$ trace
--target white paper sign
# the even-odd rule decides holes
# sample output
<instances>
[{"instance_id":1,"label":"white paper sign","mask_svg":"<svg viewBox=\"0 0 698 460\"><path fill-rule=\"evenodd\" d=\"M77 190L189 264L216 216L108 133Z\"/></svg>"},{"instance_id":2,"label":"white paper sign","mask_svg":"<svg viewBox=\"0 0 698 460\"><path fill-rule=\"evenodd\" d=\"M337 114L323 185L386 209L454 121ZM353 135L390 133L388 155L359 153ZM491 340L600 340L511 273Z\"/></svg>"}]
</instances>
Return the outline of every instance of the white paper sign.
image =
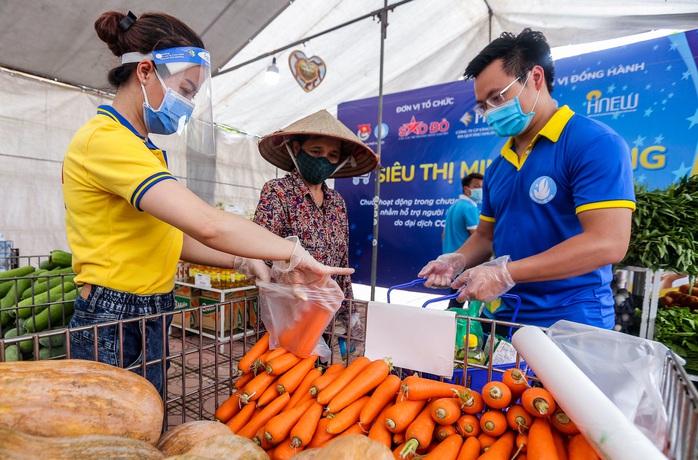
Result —
<instances>
[{"instance_id":1,"label":"white paper sign","mask_svg":"<svg viewBox=\"0 0 698 460\"><path fill-rule=\"evenodd\" d=\"M447 378L452 378L453 374L456 327L455 312L376 302L369 302L367 310L366 346L365 356L372 360L390 357L394 366L433 374Z\"/></svg>"}]
</instances>

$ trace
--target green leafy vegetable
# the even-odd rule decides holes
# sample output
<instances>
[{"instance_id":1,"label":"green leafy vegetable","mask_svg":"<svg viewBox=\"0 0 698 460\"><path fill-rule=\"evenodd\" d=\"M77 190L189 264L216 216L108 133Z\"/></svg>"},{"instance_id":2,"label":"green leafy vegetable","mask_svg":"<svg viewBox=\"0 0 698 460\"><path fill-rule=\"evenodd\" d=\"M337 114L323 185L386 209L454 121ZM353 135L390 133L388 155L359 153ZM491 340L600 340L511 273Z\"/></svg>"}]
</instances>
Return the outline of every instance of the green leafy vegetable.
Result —
<instances>
[{"instance_id":1,"label":"green leafy vegetable","mask_svg":"<svg viewBox=\"0 0 698 460\"><path fill-rule=\"evenodd\" d=\"M698 374L698 330L698 311L694 312L688 307L667 307L658 310L655 322L655 332L654 339L664 344L678 355L686 360L686 364L684 368L689 374Z\"/></svg>"}]
</instances>

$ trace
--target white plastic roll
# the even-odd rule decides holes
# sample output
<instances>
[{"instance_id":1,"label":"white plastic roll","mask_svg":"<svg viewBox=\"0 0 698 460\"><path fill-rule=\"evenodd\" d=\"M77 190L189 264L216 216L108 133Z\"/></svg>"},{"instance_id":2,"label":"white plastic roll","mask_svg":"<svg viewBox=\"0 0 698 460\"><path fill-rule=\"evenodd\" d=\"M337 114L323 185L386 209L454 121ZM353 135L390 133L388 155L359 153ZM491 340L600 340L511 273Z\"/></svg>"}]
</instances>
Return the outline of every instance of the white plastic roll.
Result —
<instances>
[{"instance_id":1,"label":"white plastic roll","mask_svg":"<svg viewBox=\"0 0 698 460\"><path fill-rule=\"evenodd\" d=\"M513 345L556 401L575 423L594 447L599 455L606 460L666 460L666 458L651 441L647 438L555 344L540 328L533 326L525 326L515 332L512 338Z\"/></svg>"}]
</instances>

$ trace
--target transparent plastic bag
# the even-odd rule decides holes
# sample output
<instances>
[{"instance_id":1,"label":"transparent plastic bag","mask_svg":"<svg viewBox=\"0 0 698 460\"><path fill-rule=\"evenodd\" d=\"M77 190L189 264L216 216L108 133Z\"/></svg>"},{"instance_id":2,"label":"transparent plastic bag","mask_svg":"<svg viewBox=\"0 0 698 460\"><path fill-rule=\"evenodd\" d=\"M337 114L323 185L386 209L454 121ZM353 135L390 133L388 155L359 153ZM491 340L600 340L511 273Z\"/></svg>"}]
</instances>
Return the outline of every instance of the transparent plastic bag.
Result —
<instances>
[{"instance_id":1,"label":"transparent plastic bag","mask_svg":"<svg viewBox=\"0 0 698 460\"><path fill-rule=\"evenodd\" d=\"M329 279L323 287L300 287L295 289L301 289L307 296L307 300L298 299L294 294L291 286L287 284L272 283L257 281L257 285L260 295L260 315L263 322L270 334L270 349L280 346L302 358L312 355L317 355L325 361L330 360L331 352L328 346L322 338L323 333L335 314L341 306L344 294L335 281Z\"/></svg>"}]
</instances>

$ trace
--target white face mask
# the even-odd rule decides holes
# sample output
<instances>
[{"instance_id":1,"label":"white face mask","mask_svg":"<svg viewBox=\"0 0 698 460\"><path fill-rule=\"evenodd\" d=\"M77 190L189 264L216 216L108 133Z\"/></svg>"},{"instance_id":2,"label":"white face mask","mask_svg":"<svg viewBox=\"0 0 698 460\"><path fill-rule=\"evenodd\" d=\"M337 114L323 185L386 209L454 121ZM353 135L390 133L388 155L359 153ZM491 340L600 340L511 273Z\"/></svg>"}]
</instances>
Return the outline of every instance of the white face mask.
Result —
<instances>
[{"instance_id":1,"label":"white face mask","mask_svg":"<svg viewBox=\"0 0 698 460\"><path fill-rule=\"evenodd\" d=\"M480 188L473 188L475 189L471 189L471 194L470 198L477 203L482 201L482 189Z\"/></svg>"}]
</instances>

